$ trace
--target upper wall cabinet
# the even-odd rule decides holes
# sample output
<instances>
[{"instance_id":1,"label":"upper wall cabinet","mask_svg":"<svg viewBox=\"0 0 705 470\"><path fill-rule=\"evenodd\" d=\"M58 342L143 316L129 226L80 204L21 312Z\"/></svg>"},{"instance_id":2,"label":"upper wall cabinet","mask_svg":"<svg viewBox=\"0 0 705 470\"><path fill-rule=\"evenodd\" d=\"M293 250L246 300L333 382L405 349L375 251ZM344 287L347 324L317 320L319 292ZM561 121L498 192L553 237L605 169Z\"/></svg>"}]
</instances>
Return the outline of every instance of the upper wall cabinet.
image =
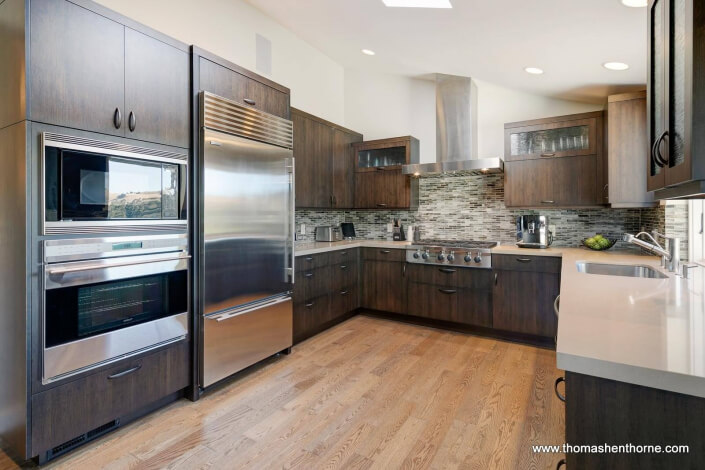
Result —
<instances>
[{"instance_id":1,"label":"upper wall cabinet","mask_svg":"<svg viewBox=\"0 0 705 470\"><path fill-rule=\"evenodd\" d=\"M29 119L41 122L186 148L189 144L189 57L186 46L156 33L159 39L125 26L124 22L139 27L133 22L90 2L83 6L64 0L31 0L29 13L30 27L28 32L30 56L28 76Z\"/></svg>"},{"instance_id":2,"label":"upper wall cabinet","mask_svg":"<svg viewBox=\"0 0 705 470\"><path fill-rule=\"evenodd\" d=\"M607 203L607 191L603 143L604 126L603 111L579 114L505 124L505 206L510 207L534 208L561 207L589 207L602 206Z\"/></svg>"},{"instance_id":3,"label":"upper wall cabinet","mask_svg":"<svg viewBox=\"0 0 705 470\"><path fill-rule=\"evenodd\" d=\"M705 192L705 109L705 3L697 0L651 0L649 4L648 23L649 52L648 57L648 115L647 122L649 149L647 160L648 190L656 190L655 197L660 198L702 196Z\"/></svg>"},{"instance_id":4,"label":"upper wall cabinet","mask_svg":"<svg viewBox=\"0 0 705 470\"><path fill-rule=\"evenodd\" d=\"M354 155L353 144L362 141L362 135L294 108L291 112L294 128L294 147L296 190L296 208L352 208L354 204Z\"/></svg>"},{"instance_id":5,"label":"upper wall cabinet","mask_svg":"<svg viewBox=\"0 0 705 470\"><path fill-rule=\"evenodd\" d=\"M649 153L649 148L646 129L647 125L646 110L646 91L608 96L608 202L612 208L646 207L655 205L652 192L647 191L646 175L647 169L647 161L646 157Z\"/></svg>"}]
</instances>

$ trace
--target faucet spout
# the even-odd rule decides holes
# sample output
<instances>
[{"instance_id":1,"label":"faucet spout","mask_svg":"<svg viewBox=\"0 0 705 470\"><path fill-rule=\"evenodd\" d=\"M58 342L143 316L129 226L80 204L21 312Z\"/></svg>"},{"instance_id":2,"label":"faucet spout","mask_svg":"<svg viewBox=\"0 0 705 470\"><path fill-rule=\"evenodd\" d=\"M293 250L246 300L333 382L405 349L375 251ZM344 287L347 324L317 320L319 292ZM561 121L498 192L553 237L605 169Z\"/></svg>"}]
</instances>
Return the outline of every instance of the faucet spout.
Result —
<instances>
[{"instance_id":1,"label":"faucet spout","mask_svg":"<svg viewBox=\"0 0 705 470\"><path fill-rule=\"evenodd\" d=\"M640 232L635 235L627 233L623 233L623 241L636 245L646 250L651 253L662 257L667 267L670 272L678 272L680 264L680 238L666 237L668 243L668 249L664 249L653 236L646 232ZM643 235L647 236L653 242L653 244L638 238Z\"/></svg>"}]
</instances>

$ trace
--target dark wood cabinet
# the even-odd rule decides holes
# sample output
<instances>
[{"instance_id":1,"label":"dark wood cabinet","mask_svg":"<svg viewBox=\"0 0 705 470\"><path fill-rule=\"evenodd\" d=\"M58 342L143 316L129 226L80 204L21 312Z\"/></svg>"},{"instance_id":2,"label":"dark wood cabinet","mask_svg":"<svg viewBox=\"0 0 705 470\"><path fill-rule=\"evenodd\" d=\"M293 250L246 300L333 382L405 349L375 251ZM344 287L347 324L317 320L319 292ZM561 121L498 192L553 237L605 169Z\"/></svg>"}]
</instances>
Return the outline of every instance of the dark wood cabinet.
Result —
<instances>
[{"instance_id":1,"label":"dark wood cabinet","mask_svg":"<svg viewBox=\"0 0 705 470\"><path fill-rule=\"evenodd\" d=\"M94 433L99 433L102 426L109 428L112 421L129 418L166 397L187 387L190 383L190 364L188 342L184 342L135 359L127 359L105 370L31 396L32 419L31 454L45 458L45 453L74 439L87 440Z\"/></svg>"},{"instance_id":2,"label":"dark wood cabinet","mask_svg":"<svg viewBox=\"0 0 705 470\"><path fill-rule=\"evenodd\" d=\"M647 191L646 175L647 171L647 161L646 157L649 153L647 133L646 102L646 91L608 96L608 128L608 150L607 154L608 164L608 201L611 207L616 208L647 207L655 205L652 192Z\"/></svg>"},{"instance_id":3,"label":"dark wood cabinet","mask_svg":"<svg viewBox=\"0 0 705 470\"><path fill-rule=\"evenodd\" d=\"M493 327L499 330L550 338L556 336L557 320L553 308L554 302L560 291L560 258L537 256L493 255L494 288L493 293Z\"/></svg>"},{"instance_id":4,"label":"dark wood cabinet","mask_svg":"<svg viewBox=\"0 0 705 470\"><path fill-rule=\"evenodd\" d=\"M419 182L417 178L402 174L402 164L419 163L419 141L412 136L401 137L362 142L354 145L354 162L355 208L366 209L406 209L418 207L419 199Z\"/></svg>"},{"instance_id":5,"label":"dark wood cabinet","mask_svg":"<svg viewBox=\"0 0 705 470\"><path fill-rule=\"evenodd\" d=\"M125 28L125 120L125 135L132 138L186 148L189 147L190 119L189 96L189 54L129 28ZM130 127L131 115L134 128Z\"/></svg>"},{"instance_id":6,"label":"dark wood cabinet","mask_svg":"<svg viewBox=\"0 0 705 470\"><path fill-rule=\"evenodd\" d=\"M354 160L353 144L362 141L362 135L299 110L292 107L292 119L294 127L294 156L296 164L296 208L351 208L355 205L353 177Z\"/></svg>"},{"instance_id":7,"label":"dark wood cabinet","mask_svg":"<svg viewBox=\"0 0 705 470\"><path fill-rule=\"evenodd\" d=\"M701 72L705 62L705 3L693 0L651 0L649 4L648 25L649 50L648 57L647 90L648 113L647 122L649 148L647 178L649 190L659 190L654 196L662 198L694 196L700 198L705 191L705 122L705 77Z\"/></svg>"},{"instance_id":8,"label":"dark wood cabinet","mask_svg":"<svg viewBox=\"0 0 705 470\"><path fill-rule=\"evenodd\" d=\"M343 319L360 306L359 297L359 249L345 249L340 251L298 256L295 261L296 275L294 287L293 337L295 344L329 327Z\"/></svg>"},{"instance_id":9,"label":"dark wood cabinet","mask_svg":"<svg viewBox=\"0 0 705 470\"><path fill-rule=\"evenodd\" d=\"M194 47L193 52L198 58L198 90L208 91L242 105L254 108L286 119L290 118L289 97L289 90L231 63L200 49Z\"/></svg>"},{"instance_id":10,"label":"dark wood cabinet","mask_svg":"<svg viewBox=\"0 0 705 470\"><path fill-rule=\"evenodd\" d=\"M510 207L535 208L560 207L589 207L604 206L608 201L604 144L604 123L602 111L505 124L505 206Z\"/></svg>"},{"instance_id":11,"label":"dark wood cabinet","mask_svg":"<svg viewBox=\"0 0 705 470\"><path fill-rule=\"evenodd\" d=\"M28 81L30 100L29 118L34 121L114 135L123 136L127 121L125 113L125 38L124 25L64 0L30 1L29 20L30 24L29 71ZM122 122L120 126L116 126L115 115L118 111ZM188 67L183 71L188 77Z\"/></svg>"},{"instance_id":12,"label":"dark wood cabinet","mask_svg":"<svg viewBox=\"0 0 705 470\"><path fill-rule=\"evenodd\" d=\"M566 372L565 379L565 437L567 442L574 446L626 445L651 446L683 445L688 446L688 452L671 453L641 452L605 452L597 453L583 452L566 454L566 468L573 470L612 469L664 470L671 469L699 469L705 466L705 399L613 380L570 372Z\"/></svg>"},{"instance_id":13,"label":"dark wood cabinet","mask_svg":"<svg viewBox=\"0 0 705 470\"><path fill-rule=\"evenodd\" d=\"M361 307L370 309L396 313L406 313L406 303L404 250L376 248L362 248L363 263L362 268L362 283L363 287Z\"/></svg>"}]
</instances>

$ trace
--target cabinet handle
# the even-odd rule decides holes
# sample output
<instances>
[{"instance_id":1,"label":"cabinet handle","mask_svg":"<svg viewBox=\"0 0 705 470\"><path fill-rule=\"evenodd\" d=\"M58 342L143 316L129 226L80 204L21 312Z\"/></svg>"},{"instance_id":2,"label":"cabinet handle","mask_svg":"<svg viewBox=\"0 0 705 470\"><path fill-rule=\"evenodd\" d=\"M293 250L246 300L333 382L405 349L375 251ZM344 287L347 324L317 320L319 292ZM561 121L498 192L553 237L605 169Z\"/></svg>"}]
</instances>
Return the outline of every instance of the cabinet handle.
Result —
<instances>
[{"instance_id":1,"label":"cabinet handle","mask_svg":"<svg viewBox=\"0 0 705 470\"><path fill-rule=\"evenodd\" d=\"M704 232L705 227L704 224L705 220L704 219L705 213L701 213L700 222L701 222L700 227L699 234L703 234Z\"/></svg>"},{"instance_id":2,"label":"cabinet handle","mask_svg":"<svg viewBox=\"0 0 705 470\"><path fill-rule=\"evenodd\" d=\"M108 380L111 380L123 377L130 374L135 372L141 369L142 365L141 364L121 372L113 374L107 377Z\"/></svg>"},{"instance_id":3,"label":"cabinet handle","mask_svg":"<svg viewBox=\"0 0 705 470\"><path fill-rule=\"evenodd\" d=\"M561 377L557 378L554 384L554 389L556 396L563 402L567 401L565 395L560 394L558 390L558 385L559 387L560 383L565 382L565 378L564 377Z\"/></svg>"},{"instance_id":4,"label":"cabinet handle","mask_svg":"<svg viewBox=\"0 0 705 470\"><path fill-rule=\"evenodd\" d=\"M343 270L348 268L348 266L346 265L340 265L340 268L343 269Z\"/></svg>"},{"instance_id":5,"label":"cabinet handle","mask_svg":"<svg viewBox=\"0 0 705 470\"><path fill-rule=\"evenodd\" d=\"M553 204L556 202L553 200L543 200L542 199L541 204Z\"/></svg>"},{"instance_id":6,"label":"cabinet handle","mask_svg":"<svg viewBox=\"0 0 705 470\"><path fill-rule=\"evenodd\" d=\"M404 278L406 274L406 263L403 263L402 268L402 274Z\"/></svg>"},{"instance_id":7,"label":"cabinet handle","mask_svg":"<svg viewBox=\"0 0 705 470\"><path fill-rule=\"evenodd\" d=\"M457 290L451 289L446 289L438 288L439 292L446 294L454 294L458 291Z\"/></svg>"},{"instance_id":8,"label":"cabinet handle","mask_svg":"<svg viewBox=\"0 0 705 470\"><path fill-rule=\"evenodd\" d=\"M380 253L384 254L388 254L392 251L388 250L380 250Z\"/></svg>"},{"instance_id":9,"label":"cabinet handle","mask_svg":"<svg viewBox=\"0 0 705 470\"><path fill-rule=\"evenodd\" d=\"M376 203L377 207L387 207L387 204L382 203L378 203L377 205Z\"/></svg>"},{"instance_id":10,"label":"cabinet handle","mask_svg":"<svg viewBox=\"0 0 705 470\"><path fill-rule=\"evenodd\" d=\"M554 153L543 153L539 156L543 158L548 158L553 157L557 154Z\"/></svg>"},{"instance_id":11,"label":"cabinet handle","mask_svg":"<svg viewBox=\"0 0 705 470\"><path fill-rule=\"evenodd\" d=\"M555 315L558 319L559 315L559 310L560 298L560 294L555 298L553 307Z\"/></svg>"},{"instance_id":12,"label":"cabinet handle","mask_svg":"<svg viewBox=\"0 0 705 470\"><path fill-rule=\"evenodd\" d=\"M344 291L340 291L340 295L346 295L350 292L346 290L342 290Z\"/></svg>"},{"instance_id":13,"label":"cabinet handle","mask_svg":"<svg viewBox=\"0 0 705 470\"><path fill-rule=\"evenodd\" d=\"M561 468L566 466L566 459L561 459L556 466L556 470L560 470Z\"/></svg>"},{"instance_id":14,"label":"cabinet handle","mask_svg":"<svg viewBox=\"0 0 705 470\"><path fill-rule=\"evenodd\" d=\"M376 170L379 171L383 171L386 169L382 167L376 167Z\"/></svg>"},{"instance_id":15,"label":"cabinet handle","mask_svg":"<svg viewBox=\"0 0 705 470\"><path fill-rule=\"evenodd\" d=\"M130 111L128 119L128 127L131 132L135 132L134 131L136 127L136 117L134 112Z\"/></svg>"},{"instance_id":16,"label":"cabinet handle","mask_svg":"<svg viewBox=\"0 0 705 470\"><path fill-rule=\"evenodd\" d=\"M348 252L344 251L339 253L341 254L339 255L344 256L348 254L346 253Z\"/></svg>"},{"instance_id":17,"label":"cabinet handle","mask_svg":"<svg viewBox=\"0 0 705 470\"><path fill-rule=\"evenodd\" d=\"M306 304L305 305L306 308L310 308L314 306L315 304L315 302L311 302Z\"/></svg>"},{"instance_id":18,"label":"cabinet handle","mask_svg":"<svg viewBox=\"0 0 705 470\"><path fill-rule=\"evenodd\" d=\"M121 112L119 108L116 108L114 114L114 125L116 129L120 129L120 128L122 124L122 116Z\"/></svg>"},{"instance_id":19,"label":"cabinet handle","mask_svg":"<svg viewBox=\"0 0 705 470\"><path fill-rule=\"evenodd\" d=\"M527 258L516 258L517 261L523 263L528 263L532 261L531 259Z\"/></svg>"},{"instance_id":20,"label":"cabinet handle","mask_svg":"<svg viewBox=\"0 0 705 470\"><path fill-rule=\"evenodd\" d=\"M443 268L439 268L439 271L443 273L450 274L457 272L455 269Z\"/></svg>"},{"instance_id":21,"label":"cabinet handle","mask_svg":"<svg viewBox=\"0 0 705 470\"><path fill-rule=\"evenodd\" d=\"M494 285L497 286L498 282L498 273L495 273L494 276Z\"/></svg>"},{"instance_id":22,"label":"cabinet handle","mask_svg":"<svg viewBox=\"0 0 705 470\"><path fill-rule=\"evenodd\" d=\"M254 100L247 98L243 99L243 100L245 103L253 106L257 104L256 103Z\"/></svg>"},{"instance_id":23,"label":"cabinet handle","mask_svg":"<svg viewBox=\"0 0 705 470\"><path fill-rule=\"evenodd\" d=\"M668 135L668 131L664 131L660 136L654 143L652 147L652 159L658 166L662 168L669 163L662 155L660 150L661 143Z\"/></svg>"},{"instance_id":24,"label":"cabinet handle","mask_svg":"<svg viewBox=\"0 0 705 470\"><path fill-rule=\"evenodd\" d=\"M305 260L311 262L309 261L313 261L313 257L306 257Z\"/></svg>"},{"instance_id":25,"label":"cabinet handle","mask_svg":"<svg viewBox=\"0 0 705 470\"><path fill-rule=\"evenodd\" d=\"M333 200L333 196L331 196L333 195L329 196L330 205L333 206L334 204Z\"/></svg>"},{"instance_id":26,"label":"cabinet handle","mask_svg":"<svg viewBox=\"0 0 705 470\"><path fill-rule=\"evenodd\" d=\"M309 278L313 277L313 273L305 273L304 276L308 278Z\"/></svg>"}]
</instances>

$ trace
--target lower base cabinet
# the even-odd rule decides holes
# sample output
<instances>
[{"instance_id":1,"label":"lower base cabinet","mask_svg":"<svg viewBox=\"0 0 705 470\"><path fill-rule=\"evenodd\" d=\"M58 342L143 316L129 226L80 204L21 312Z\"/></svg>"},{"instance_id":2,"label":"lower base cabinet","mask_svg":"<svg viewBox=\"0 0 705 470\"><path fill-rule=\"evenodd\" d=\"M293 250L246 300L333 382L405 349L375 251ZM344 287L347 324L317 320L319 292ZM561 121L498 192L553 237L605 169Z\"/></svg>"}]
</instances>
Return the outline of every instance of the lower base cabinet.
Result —
<instances>
[{"instance_id":1,"label":"lower base cabinet","mask_svg":"<svg viewBox=\"0 0 705 470\"><path fill-rule=\"evenodd\" d=\"M32 434L31 439L32 455L39 455L40 462L56 455L119 425L121 419L137 417L142 411L147 412L150 406L190 385L189 343L185 341L178 344L138 358L125 360L118 365L33 395L31 399Z\"/></svg>"},{"instance_id":2,"label":"lower base cabinet","mask_svg":"<svg viewBox=\"0 0 705 470\"><path fill-rule=\"evenodd\" d=\"M570 452L566 454L566 468L572 470L613 469L665 470L676 469L701 469L705 467L705 398L696 397L567 371L565 376L566 442L573 446L630 445L647 446L687 445L689 451L676 453L634 452Z\"/></svg>"},{"instance_id":3,"label":"lower base cabinet","mask_svg":"<svg viewBox=\"0 0 705 470\"><path fill-rule=\"evenodd\" d=\"M406 313L405 278L405 251L398 249L363 248L362 253L363 260L362 273L362 307L369 309L395 313Z\"/></svg>"}]
</instances>

